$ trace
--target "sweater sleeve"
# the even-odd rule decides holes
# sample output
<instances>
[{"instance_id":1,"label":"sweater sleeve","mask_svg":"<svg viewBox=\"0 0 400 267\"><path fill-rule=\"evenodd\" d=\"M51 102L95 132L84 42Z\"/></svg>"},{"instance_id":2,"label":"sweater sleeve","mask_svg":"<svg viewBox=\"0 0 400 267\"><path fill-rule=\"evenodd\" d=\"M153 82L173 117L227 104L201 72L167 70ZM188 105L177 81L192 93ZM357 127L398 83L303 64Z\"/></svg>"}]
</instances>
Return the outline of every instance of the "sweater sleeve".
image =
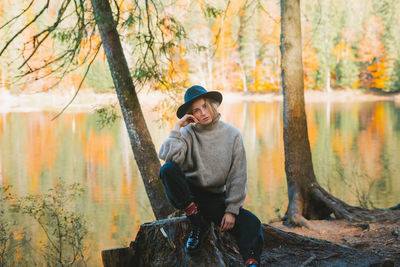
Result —
<instances>
[{"instance_id":1,"label":"sweater sleeve","mask_svg":"<svg viewBox=\"0 0 400 267\"><path fill-rule=\"evenodd\" d=\"M242 139L239 134L235 140L233 149L232 160L231 166L228 175L226 183L226 201L227 207L225 212L231 213L237 215L239 214L239 208L243 206L247 191L247 165L245 151Z\"/></svg>"},{"instance_id":2,"label":"sweater sleeve","mask_svg":"<svg viewBox=\"0 0 400 267\"><path fill-rule=\"evenodd\" d=\"M164 160L165 161L171 161L181 166L185 160L188 147L188 143L187 141L183 136L181 132L176 130L172 130L170 133L169 137L165 140L160 149L159 154L159 158Z\"/></svg>"}]
</instances>

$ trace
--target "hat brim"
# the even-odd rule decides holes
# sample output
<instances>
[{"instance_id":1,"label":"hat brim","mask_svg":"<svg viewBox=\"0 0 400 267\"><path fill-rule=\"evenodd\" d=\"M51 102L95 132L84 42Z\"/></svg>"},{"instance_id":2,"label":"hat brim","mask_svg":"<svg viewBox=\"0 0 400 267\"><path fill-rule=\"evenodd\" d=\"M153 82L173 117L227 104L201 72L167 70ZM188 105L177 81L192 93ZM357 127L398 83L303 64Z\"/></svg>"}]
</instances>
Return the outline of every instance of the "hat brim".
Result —
<instances>
[{"instance_id":1,"label":"hat brim","mask_svg":"<svg viewBox=\"0 0 400 267\"><path fill-rule=\"evenodd\" d=\"M214 100L221 104L223 98L221 93L217 91L210 91L196 97L185 103L180 106L177 110L176 114L179 119L181 119L186 113L188 109L192 104L195 101L200 98L209 98Z\"/></svg>"}]
</instances>

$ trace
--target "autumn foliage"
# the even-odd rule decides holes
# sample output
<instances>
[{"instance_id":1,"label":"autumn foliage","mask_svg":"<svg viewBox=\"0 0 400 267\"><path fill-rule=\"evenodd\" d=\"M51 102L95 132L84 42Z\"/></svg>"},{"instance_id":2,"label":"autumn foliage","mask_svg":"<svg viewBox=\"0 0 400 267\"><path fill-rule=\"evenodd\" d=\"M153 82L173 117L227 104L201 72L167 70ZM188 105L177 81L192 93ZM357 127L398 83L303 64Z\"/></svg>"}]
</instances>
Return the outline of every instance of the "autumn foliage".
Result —
<instances>
[{"instance_id":1,"label":"autumn foliage","mask_svg":"<svg viewBox=\"0 0 400 267\"><path fill-rule=\"evenodd\" d=\"M262 1L221 1L209 2L181 0L167 5L162 0L148 7L148 12L141 6L145 2L120 1L116 12L119 16L119 30L127 50L126 56L131 65L133 78L144 79L147 87L165 90L183 88L192 83L202 84L208 88L232 91L259 92L280 90L280 8L278 2ZM347 88L362 88L396 91L399 55L397 37L400 33L397 3L384 1L365 4L360 0L354 1L348 6L344 0L334 1L328 0L318 7L314 0L301 1L304 17L302 22L303 40L304 83L306 89ZM10 90L48 91L53 89L73 91L78 88L85 74L84 68L88 65L88 56L97 53L100 36L95 28L87 28L77 49L77 57L72 64L78 67L65 73L66 78L59 84L60 73L54 74L57 68L47 63L55 60L58 52L65 47L65 40L76 37L69 35L68 29L72 27L70 18L63 22L59 31L49 35L27 65L19 66L35 48L29 41L43 29L47 21L54 21L57 16L58 5L51 5L44 19L37 20L20 35L2 56L0 72L0 86ZM104 53L101 49L93 64L103 67L92 68L84 87L99 90L112 87L111 78L102 71L107 68ZM11 39L12 33L34 18L43 1L35 1L36 6L23 14L15 25L2 28L1 42ZM23 9L26 4L22 1L0 3L0 22L4 24L19 13L17 9L10 9L10 5ZM137 43L139 39L154 35L154 48L145 50ZM152 55L159 60L158 64L148 64L149 60L138 65L140 57ZM14 77L24 73L32 73L15 82ZM15 60L15 51L22 51L22 57ZM154 31L150 32L145 27L148 23ZM91 26L89 14L87 24ZM161 57L159 51L166 52Z\"/></svg>"}]
</instances>

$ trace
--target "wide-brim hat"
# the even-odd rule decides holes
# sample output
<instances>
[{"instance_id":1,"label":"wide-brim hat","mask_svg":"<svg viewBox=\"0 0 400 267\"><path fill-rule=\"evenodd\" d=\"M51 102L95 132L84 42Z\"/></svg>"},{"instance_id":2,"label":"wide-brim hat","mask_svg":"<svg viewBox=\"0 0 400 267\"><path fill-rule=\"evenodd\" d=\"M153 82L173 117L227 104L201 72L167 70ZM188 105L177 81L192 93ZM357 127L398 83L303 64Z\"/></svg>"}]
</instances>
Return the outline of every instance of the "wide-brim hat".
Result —
<instances>
[{"instance_id":1,"label":"wide-brim hat","mask_svg":"<svg viewBox=\"0 0 400 267\"><path fill-rule=\"evenodd\" d=\"M201 97L205 98L209 98L214 100L218 102L220 104L222 101L222 94L217 91L208 91L204 88L201 86L196 85L191 87L185 92L184 99L185 103L181 105L178 109L176 114L179 119L183 117L186 113L188 109L195 100Z\"/></svg>"}]
</instances>

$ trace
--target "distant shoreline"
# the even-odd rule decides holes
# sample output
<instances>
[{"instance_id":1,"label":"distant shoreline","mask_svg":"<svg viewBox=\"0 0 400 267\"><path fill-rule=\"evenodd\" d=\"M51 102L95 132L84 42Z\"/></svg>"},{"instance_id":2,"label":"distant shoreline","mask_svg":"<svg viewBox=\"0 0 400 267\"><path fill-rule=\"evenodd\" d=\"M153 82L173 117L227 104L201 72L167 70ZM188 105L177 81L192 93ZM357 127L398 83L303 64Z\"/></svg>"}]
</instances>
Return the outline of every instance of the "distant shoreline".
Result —
<instances>
[{"instance_id":1,"label":"distant shoreline","mask_svg":"<svg viewBox=\"0 0 400 267\"><path fill-rule=\"evenodd\" d=\"M322 91L318 90L306 90L304 94L305 96L305 100L307 103L318 102L348 102L371 101L378 101L389 100L400 101L400 93L394 94L382 94L380 95L372 92L368 92L359 90L353 90L348 89L344 90L336 90L329 92ZM280 93L245 93L241 92L233 93L228 92L224 94L224 98L228 100L234 102L240 101L259 102L266 102L283 101L283 95Z\"/></svg>"},{"instance_id":2,"label":"distant shoreline","mask_svg":"<svg viewBox=\"0 0 400 267\"><path fill-rule=\"evenodd\" d=\"M52 92L26 93L17 95L11 94L8 91L0 90L0 113L15 112L53 111L58 112L72 99L73 94L69 92ZM400 103L400 93L395 94L379 95L372 92L367 92L359 90L336 90L331 92L327 92L311 90L305 90L305 99L306 103L324 102L347 102L380 101L391 100ZM82 90L65 112L90 112L104 106L119 104L115 93L94 93L89 90ZM257 93L229 92L223 92L224 103L251 102L279 102L283 101L283 95L277 92ZM142 105L150 106L154 106L167 96L158 91L153 92L140 92L138 95Z\"/></svg>"}]
</instances>

